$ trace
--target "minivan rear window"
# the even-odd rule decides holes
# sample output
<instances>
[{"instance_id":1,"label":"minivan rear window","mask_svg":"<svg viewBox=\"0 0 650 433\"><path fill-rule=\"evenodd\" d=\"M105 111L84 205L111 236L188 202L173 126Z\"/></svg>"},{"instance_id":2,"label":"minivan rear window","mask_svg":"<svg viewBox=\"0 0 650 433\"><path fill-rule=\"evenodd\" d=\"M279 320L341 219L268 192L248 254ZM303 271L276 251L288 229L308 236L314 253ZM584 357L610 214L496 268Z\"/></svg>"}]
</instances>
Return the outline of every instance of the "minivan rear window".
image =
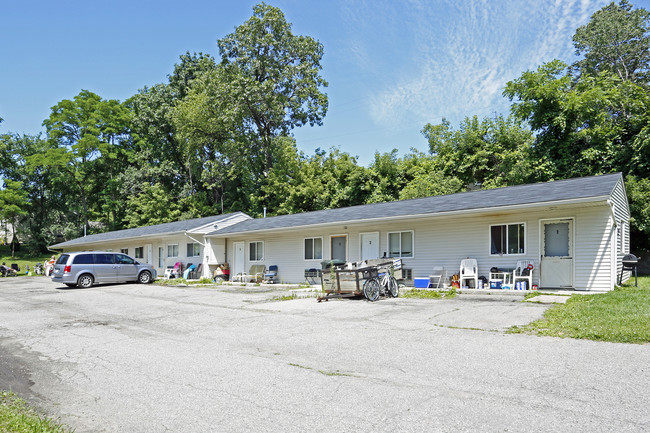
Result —
<instances>
[{"instance_id":1,"label":"minivan rear window","mask_svg":"<svg viewBox=\"0 0 650 433\"><path fill-rule=\"evenodd\" d=\"M94 254L95 258L95 264L114 264L114 254L106 253L107 254L100 253L98 254Z\"/></svg>"},{"instance_id":2,"label":"minivan rear window","mask_svg":"<svg viewBox=\"0 0 650 433\"><path fill-rule=\"evenodd\" d=\"M69 254L61 254L57 261L56 260L56 264L67 264L68 258L69 258Z\"/></svg>"},{"instance_id":3,"label":"minivan rear window","mask_svg":"<svg viewBox=\"0 0 650 433\"><path fill-rule=\"evenodd\" d=\"M73 264L93 264L93 254L80 254L73 258Z\"/></svg>"}]
</instances>

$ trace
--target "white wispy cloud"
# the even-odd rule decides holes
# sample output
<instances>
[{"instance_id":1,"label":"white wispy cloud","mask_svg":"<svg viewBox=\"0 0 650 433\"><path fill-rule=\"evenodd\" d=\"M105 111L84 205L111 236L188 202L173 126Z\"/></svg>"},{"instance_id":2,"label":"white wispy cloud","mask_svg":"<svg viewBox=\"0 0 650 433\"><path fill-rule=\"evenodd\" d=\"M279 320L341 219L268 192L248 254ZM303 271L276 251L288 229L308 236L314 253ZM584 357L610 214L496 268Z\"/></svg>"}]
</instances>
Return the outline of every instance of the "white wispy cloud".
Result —
<instances>
[{"instance_id":1,"label":"white wispy cloud","mask_svg":"<svg viewBox=\"0 0 650 433\"><path fill-rule=\"evenodd\" d=\"M397 126L413 121L438 123L443 116L457 122L468 115L485 116L495 112L506 113L509 103L500 95L506 82L520 76L523 71L536 68L543 63L558 58L572 62L573 49L571 38L577 27L585 23L591 14L604 5L608 0L502 1L479 0L445 2L421 0L411 0L400 5L408 12L408 33L413 45L406 47L385 47L384 55L394 52L403 64L397 75L382 81L380 89L375 89L368 106L372 119L376 124ZM391 15L394 3L386 1L372 2L371 16L360 14L358 10L348 10L349 16L354 17L357 26L366 26L370 19L383 32L399 31L401 23L394 22ZM368 47L362 50L358 46L359 60L365 62L365 67L385 61L375 59L372 54L381 55L382 51Z\"/></svg>"}]
</instances>

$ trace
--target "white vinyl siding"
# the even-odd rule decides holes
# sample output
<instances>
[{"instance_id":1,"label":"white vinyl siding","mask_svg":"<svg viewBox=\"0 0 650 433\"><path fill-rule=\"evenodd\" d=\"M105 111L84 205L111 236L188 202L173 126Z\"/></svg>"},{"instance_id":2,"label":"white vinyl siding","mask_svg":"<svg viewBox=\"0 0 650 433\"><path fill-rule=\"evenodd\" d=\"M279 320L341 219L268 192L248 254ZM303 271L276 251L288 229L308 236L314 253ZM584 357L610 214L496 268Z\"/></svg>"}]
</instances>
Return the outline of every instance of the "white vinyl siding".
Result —
<instances>
[{"instance_id":1,"label":"white vinyl siding","mask_svg":"<svg viewBox=\"0 0 650 433\"><path fill-rule=\"evenodd\" d=\"M487 212L471 215L442 216L433 218L417 218L396 222L365 222L346 225L349 245L359 245L361 233L380 232L380 256L389 252L387 233L412 232L414 241L413 257L402 258L404 268L412 269L414 277L429 276L433 266L444 266L449 275L457 273L461 260L468 257L478 259L479 276L488 276L490 267L514 268L518 260L528 259L534 261L533 284L539 284L539 270L540 262L539 233L540 219L574 217L575 246L574 253L575 266L574 283L576 289L610 290L610 260L607 256L607 245L609 233L606 229L610 212L606 204L601 203L583 207L558 207L552 210L545 208L538 210L531 209L494 213ZM304 261L304 243L305 238L324 237L340 234L340 226L287 230L265 234L230 236L227 241L227 257L233 257L232 243L238 241L252 242L262 239L266 249L264 257L265 263L279 265L279 278L288 283L299 283L304 281L304 269L321 266ZM490 234L487 228L491 225L516 224L524 223L526 227L526 253L522 255L491 255L488 247ZM348 260L352 262L360 261L360 249L350 248ZM330 242L323 242L323 257L329 257ZM246 270L251 266L247 259Z\"/></svg>"},{"instance_id":2,"label":"white vinyl siding","mask_svg":"<svg viewBox=\"0 0 650 433\"><path fill-rule=\"evenodd\" d=\"M622 257L630 252L629 248L630 242L630 233L629 228L630 210L628 205L628 201L625 189L622 181L619 181L612 192L611 200L613 204L614 217L620 228L620 235L617 240L616 250L614 254L616 258L614 283L617 283L622 267ZM623 274L623 282L631 276L631 272L627 271Z\"/></svg>"}]
</instances>

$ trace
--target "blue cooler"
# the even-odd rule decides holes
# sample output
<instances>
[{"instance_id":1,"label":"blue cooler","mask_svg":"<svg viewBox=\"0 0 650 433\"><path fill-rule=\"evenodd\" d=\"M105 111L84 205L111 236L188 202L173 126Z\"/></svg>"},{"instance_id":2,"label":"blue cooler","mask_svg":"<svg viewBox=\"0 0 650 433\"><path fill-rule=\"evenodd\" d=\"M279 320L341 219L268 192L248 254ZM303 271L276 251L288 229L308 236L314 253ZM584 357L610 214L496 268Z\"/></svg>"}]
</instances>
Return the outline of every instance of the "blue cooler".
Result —
<instances>
[{"instance_id":1,"label":"blue cooler","mask_svg":"<svg viewBox=\"0 0 650 433\"><path fill-rule=\"evenodd\" d=\"M502 283L503 282L497 281L491 281L490 284L490 289L501 289Z\"/></svg>"},{"instance_id":2,"label":"blue cooler","mask_svg":"<svg viewBox=\"0 0 650 433\"><path fill-rule=\"evenodd\" d=\"M425 277L420 278L416 278L418 277L414 278L414 284L415 288L428 288L429 286L429 281L430 281L429 277L423 278Z\"/></svg>"}]
</instances>

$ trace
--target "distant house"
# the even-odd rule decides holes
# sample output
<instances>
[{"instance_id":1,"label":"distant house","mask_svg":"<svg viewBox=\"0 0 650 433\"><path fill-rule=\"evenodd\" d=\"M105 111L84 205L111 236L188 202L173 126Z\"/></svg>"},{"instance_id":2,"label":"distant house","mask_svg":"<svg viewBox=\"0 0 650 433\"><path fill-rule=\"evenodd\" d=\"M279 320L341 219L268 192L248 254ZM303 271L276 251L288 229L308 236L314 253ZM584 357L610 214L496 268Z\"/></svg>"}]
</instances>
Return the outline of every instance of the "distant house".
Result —
<instances>
[{"instance_id":1,"label":"distant house","mask_svg":"<svg viewBox=\"0 0 650 433\"><path fill-rule=\"evenodd\" d=\"M161 270L174 261L203 262L205 275L218 263L229 262L233 275L246 271L254 264L279 266L279 278L286 282L303 282L305 269L321 267L321 261L333 259L356 261L381 257L399 257L414 276L428 276L434 266L443 266L451 273L458 272L460 261L466 257L477 258L480 275L488 276L491 267L514 268L518 260L528 259L534 262L533 283L545 288L567 288L579 290L611 290L615 284L623 255L629 252L629 208L621 173L384 203L256 219L240 213L202 219L205 224L172 233L169 229L157 230L164 225L135 229L123 237L125 230L81 238L51 246L56 249L140 248L144 257ZM172 246L181 244L181 240L202 245L201 257L188 254L184 256ZM147 234L134 236L140 229Z\"/></svg>"}]
</instances>

